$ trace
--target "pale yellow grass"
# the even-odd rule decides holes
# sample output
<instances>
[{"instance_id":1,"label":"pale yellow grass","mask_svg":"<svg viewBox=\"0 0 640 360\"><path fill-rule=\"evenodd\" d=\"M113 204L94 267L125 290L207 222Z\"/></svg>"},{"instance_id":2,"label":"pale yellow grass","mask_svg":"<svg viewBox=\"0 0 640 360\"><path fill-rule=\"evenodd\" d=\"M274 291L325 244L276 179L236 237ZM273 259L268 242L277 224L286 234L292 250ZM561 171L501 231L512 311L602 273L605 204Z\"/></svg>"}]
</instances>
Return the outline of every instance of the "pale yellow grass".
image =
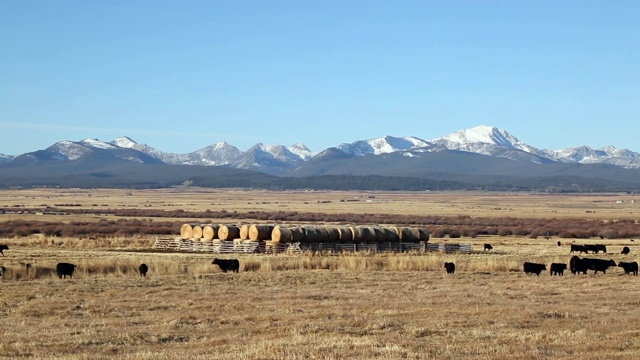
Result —
<instances>
[{"instance_id":1,"label":"pale yellow grass","mask_svg":"<svg viewBox=\"0 0 640 360\"><path fill-rule=\"evenodd\" d=\"M0 358L77 359L494 359L634 359L640 351L640 293L639 278L625 275L616 267L604 275L550 277L546 271L540 277L524 275L520 270L522 260L545 262L569 260L568 246L558 247L554 241L494 237L492 253L454 254L431 253L331 255L240 255L241 273L222 273L211 261L215 254L141 252L136 250L100 248L61 248L45 244L12 248L11 255L1 259L9 274L0 281L0 312L3 324L0 328ZM57 260L79 264L73 280L59 280L52 271ZM443 261L453 261L459 266L455 275L444 275ZM150 265L149 277L140 279L136 268L141 261ZM43 269L39 275L25 276L24 262L32 263L32 270ZM634 258L617 254L604 256L618 260ZM484 241L476 239L456 239L460 242Z\"/></svg>"}]
</instances>

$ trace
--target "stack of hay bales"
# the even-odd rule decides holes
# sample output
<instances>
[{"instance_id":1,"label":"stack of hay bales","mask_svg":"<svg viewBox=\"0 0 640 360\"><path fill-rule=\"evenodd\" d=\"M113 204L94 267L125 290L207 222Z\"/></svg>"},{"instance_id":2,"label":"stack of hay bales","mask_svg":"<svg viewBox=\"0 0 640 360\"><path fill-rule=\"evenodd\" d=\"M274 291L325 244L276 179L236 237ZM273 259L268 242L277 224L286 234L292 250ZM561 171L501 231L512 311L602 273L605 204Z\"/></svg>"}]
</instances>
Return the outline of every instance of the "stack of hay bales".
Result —
<instances>
[{"instance_id":1,"label":"stack of hay bales","mask_svg":"<svg viewBox=\"0 0 640 360\"><path fill-rule=\"evenodd\" d=\"M180 238L201 241L215 241L259 242L284 243L304 242L313 243L371 243L394 242L428 242L429 234L426 229L413 227L382 226L370 225L288 225L250 224L235 225L223 224L219 225L186 223L180 227Z\"/></svg>"}]
</instances>

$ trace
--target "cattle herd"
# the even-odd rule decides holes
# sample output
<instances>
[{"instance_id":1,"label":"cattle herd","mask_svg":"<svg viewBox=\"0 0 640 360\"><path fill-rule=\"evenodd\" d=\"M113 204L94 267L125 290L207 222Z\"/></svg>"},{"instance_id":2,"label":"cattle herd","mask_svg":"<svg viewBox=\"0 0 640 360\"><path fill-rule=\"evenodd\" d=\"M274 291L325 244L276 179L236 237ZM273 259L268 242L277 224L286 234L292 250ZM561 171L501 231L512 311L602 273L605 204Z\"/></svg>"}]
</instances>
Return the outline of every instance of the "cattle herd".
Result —
<instances>
[{"instance_id":1,"label":"cattle herd","mask_svg":"<svg viewBox=\"0 0 640 360\"><path fill-rule=\"evenodd\" d=\"M622 262L617 263L613 260L609 260L594 258L582 258L575 255L570 258L569 264L563 263L551 263L549 270L551 276L560 276L564 275L564 271L568 268L573 275L586 274L591 269L596 275L599 272L606 274L607 269L611 267L619 267L623 269L626 274L638 275L638 264L636 261L630 262ZM218 266L223 273L232 272L238 273L240 268L240 263L238 259L221 259L215 258L211 263ZM600 252L607 253L607 249L605 245L600 244L590 245L581 245L571 244L570 253L576 252L588 254L590 252L597 254ZM60 279L71 278L78 265L65 262L61 262L56 265L56 274ZM546 264L525 261L523 265L523 271L527 274L534 274L539 276L542 272L548 270ZM444 262L444 268L447 274L455 274L456 265L452 262ZM150 267L146 263L141 263L138 268L140 277L146 277ZM4 250L10 250L7 245L0 244L0 254L5 257ZM629 246L624 246L620 254L626 255L630 253ZM484 251L494 250L492 244L484 244ZM0 266L0 278L8 271L4 266ZM25 264L28 271L32 264Z\"/></svg>"}]
</instances>

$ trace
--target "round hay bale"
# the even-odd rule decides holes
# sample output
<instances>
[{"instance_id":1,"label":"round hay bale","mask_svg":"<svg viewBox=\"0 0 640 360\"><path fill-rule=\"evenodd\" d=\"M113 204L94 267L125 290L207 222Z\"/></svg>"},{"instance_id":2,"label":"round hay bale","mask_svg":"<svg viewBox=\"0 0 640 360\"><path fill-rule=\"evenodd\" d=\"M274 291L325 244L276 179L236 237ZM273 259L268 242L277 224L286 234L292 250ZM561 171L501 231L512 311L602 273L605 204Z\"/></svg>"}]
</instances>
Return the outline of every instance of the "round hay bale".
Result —
<instances>
[{"instance_id":1,"label":"round hay bale","mask_svg":"<svg viewBox=\"0 0 640 360\"><path fill-rule=\"evenodd\" d=\"M273 229L271 233L271 240L275 242L301 242L305 241L305 233L303 227L287 227L282 225L276 225Z\"/></svg>"},{"instance_id":2,"label":"round hay bale","mask_svg":"<svg viewBox=\"0 0 640 360\"><path fill-rule=\"evenodd\" d=\"M395 242L399 241L399 236L396 230L396 228L390 227L382 227L381 230L385 232L386 237L386 241L391 242Z\"/></svg>"},{"instance_id":3,"label":"round hay bale","mask_svg":"<svg viewBox=\"0 0 640 360\"><path fill-rule=\"evenodd\" d=\"M352 241L357 242L363 242L364 237L363 228L358 226L351 226L353 227L348 227L348 228L351 233L351 235Z\"/></svg>"},{"instance_id":4,"label":"round hay bale","mask_svg":"<svg viewBox=\"0 0 640 360\"><path fill-rule=\"evenodd\" d=\"M377 242L387 242L388 240L387 233L380 227L373 227L375 238Z\"/></svg>"},{"instance_id":5,"label":"round hay bale","mask_svg":"<svg viewBox=\"0 0 640 360\"><path fill-rule=\"evenodd\" d=\"M192 224L190 224L186 223L182 225L180 231L180 237L183 238L189 238L189 239L193 237L193 228Z\"/></svg>"},{"instance_id":6,"label":"round hay bale","mask_svg":"<svg viewBox=\"0 0 640 360\"><path fill-rule=\"evenodd\" d=\"M368 243L372 242L376 242L376 234L373 226L362 226L363 242L367 242Z\"/></svg>"},{"instance_id":7,"label":"round hay bale","mask_svg":"<svg viewBox=\"0 0 640 360\"><path fill-rule=\"evenodd\" d=\"M203 229L200 225L196 225L192 227L192 238L195 239L201 239L203 235Z\"/></svg>"},{"instance_id":8,"label":"round hay bale","mask_svg":"<svg viewBox=\"0 0 640 360\"><path fill-rule=\"evenodd\" d=\"M305 242L315 242L319 243L324 242L328 242L329 238L328 237L328 233L326 229L313 227L304 227L305 238Z\"/></svg>"},{"instance_id":9,"label":"round hay bale","mask_svg":"<svg viewBox=\"0 0 640 360\"><path fill-rule=\"evenodd\" d=\"M420 241L427 242L429 242L428 241L430 237L428 230L424 228L419 228L419 237Z\"/></svg>"},{"instance_id":10,"label":"round hay bale","mask_svg":"<svg viewBox=\"0 0 640 360\"><path fill-rule=\"evenodd\" d=\"M337 227L333 226L327 226L326 229L328 234L328 238L330 242L336 242L340 241L340 231Z\"/></svg>"},{"instance_id":11,"label":"round hay bale","mask_svg":"<svg viewBox=\"0 0 640 360\"><path fill-rule=\"evenodd\" d=\"M232 225L221 225L219 231L218 230L219 238L222 240L231 240L238 239L240 234L240 231L238 226Z\"/></svg>"},{"instance_id":12,"label":"round hay bale","mask_svg":"<svg viewBox=\"0 0 640 360\"><path fill-rule=\"evenodd\" d=\"M263 225L257 224L259 225L251 225L249 228L249 239L253 241L259 241L272 239L271 238L274 227L273 225Z\"/></svg>"},{"instance_id":13,"label":"round hay bale","mask_svg":"<svg viewBox=\"0 0 640 360\"><path fill-rule=\"evenodd\" d=\"M249 233L250 225L246 224L244 224L239 227L239 238L242 239L249 239ZM252 224L251 226L253 226Z\"/></svg>"},{"instance_id":14,"label":"round hay bale","mask_svg":"<svg viewBox=\"0 0 640 360\"><path fill-rule=\"evenodd\" d=\"M337 228L339 232L339 237L338 242L352 242L353 240L353 235L349 227L345 226L338 226Z\"/></svg>"},{"instance_id":15,"label":"round hay bale","mask_svg":"<svg viewBox=\"0 0 640 360\"><path fill-rule=\"evenodd\" d=\"M408 227L400 227L402 228L397 228L399 229L399 233L400 241L405 242L419 242L420 240L420 234L418 230L419 229Z\"/></svg>"},{"instance_id":16,"label":"round hay bale","mask_svg":"<svg viewBox=\"0 0 640 360\"><path fill-rule=\"evenodd\" d=\"M207 224L202 227L202 231L203 235L202 236L204 240L212 240L216 238L218 234L219 227L220 226L216 225Z\"/></svg>"}]
</instances>

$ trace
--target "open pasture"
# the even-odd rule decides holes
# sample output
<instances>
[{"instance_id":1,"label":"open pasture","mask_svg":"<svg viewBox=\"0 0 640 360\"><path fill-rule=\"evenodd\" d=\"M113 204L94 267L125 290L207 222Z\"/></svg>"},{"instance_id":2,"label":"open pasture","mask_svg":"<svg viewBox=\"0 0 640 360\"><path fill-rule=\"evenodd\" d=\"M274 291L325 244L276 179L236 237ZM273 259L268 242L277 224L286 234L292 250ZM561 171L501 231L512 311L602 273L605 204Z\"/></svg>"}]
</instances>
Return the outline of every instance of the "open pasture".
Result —
<instances>
[{"instance_id":1,"label":"open pasture","mask_svg":"<svg viewBox=\"0 0 640 360\"><path fill-rule=\"evenodd\" d=\"M322 213L367 213L413 215L495 217L615 219L637 217L640 213L640 196L624 194L548 194L473 192L385 192L281 191L231 189L186 189L129 190L113 189L29 189L0 191L0 208L29 208L50 206L59 209L71 208L106 209L148 209L198 211L214 211L225 210L229 212L276 211ZM46 219L66 221L77 220L69 216L44 215ZM5 214L0 220L17 218L27 220L34 216ZM81 219L93 218L97 220L105 217L87 216ZM43 216L35 217L42 220Z\"/></svg>"},{"instance_id":2,"label":"open pasture","mask_svg":"<svg viewBox=\"0 0 640 360\"><path fill-rule=\"evenodd\" d=\"M0 280L0 359L348 359L635 359L640 351L640 277L625 275L621 268L611 268L604 274L550 276L548 270L539 276L523 274L522 262L569 262L571 239L531 239L522 237L432 238L430 242L472 243L474 250L472 254L417 253L381 254L223 255L240 259L240 274L223 273L211 262L215 254L158 252L149 250L154 239L141 237L86 240L74 238L49 238L38 236L0 240L10 248L0 262L8 270ZM608 220L634 217L637 211L633 196L611 194L576 196L509 194L434 194L304 193L247 192L241 201L234 191L220 191L228 199L219 203L230 211L250 208L268 210L285 203L287 211L332 212L357 212L436 213L442 215L598 218ZM79 190L22 190L0 193L0 207L68 204L105 207L174 205L185 210L205 210L207 203L200 194L215 198L218 191L159 191ZM609 253L586 256L635 262L640 248L629 239L608 240L590 239L575 243L606 243ZM72 279L59 280L53 268L61 260L79 265ZM148 278L141 278L136 271L142 261L150 266ZM456 274L446 275L443 262L455 262ZM619 254L623 246L630 246L631 254ZM493 244L492 251L483 251L484 242ZM360 201L339 201L350 197L359 197ZM1 221L19 214L3 214Z\"/></svg>"}]
</instances>

